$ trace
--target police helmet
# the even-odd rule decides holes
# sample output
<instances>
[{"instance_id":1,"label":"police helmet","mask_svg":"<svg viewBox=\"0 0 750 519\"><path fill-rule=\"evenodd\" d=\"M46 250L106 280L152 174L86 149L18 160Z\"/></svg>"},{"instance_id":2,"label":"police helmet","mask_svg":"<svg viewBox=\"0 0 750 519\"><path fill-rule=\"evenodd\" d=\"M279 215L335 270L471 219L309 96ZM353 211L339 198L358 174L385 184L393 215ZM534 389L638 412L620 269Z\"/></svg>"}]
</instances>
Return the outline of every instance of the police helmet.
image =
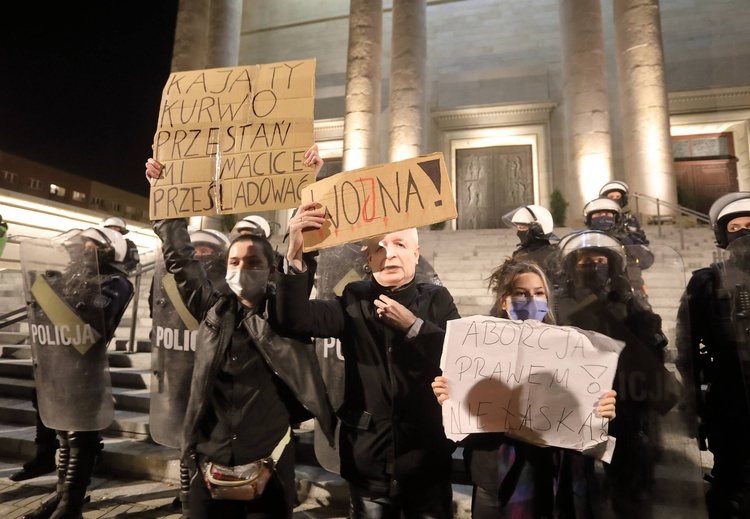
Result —
<instances>
[{"instance_id":1,"label":"police helmet","mask_svg":"<svg viewBox=\"0 0 750 519\"><path fill-rule=\"evenodd\" d=\"M211 229L192 231L190 234L190 238L193 245L206 245L218 252L223 254L227 252L230 245L230 241L226 235L219 231Z\"/></svg>"},{"instance_id":2,"label":"police helmet","mask_svg":"<svg viewBox=\"0 0 750 519\"><path fill-rule=\"evenodd\" d=\"M91 240L99 247L99 256L103 261L108 262L113 261L120 262L124 261L127 251L127 244L124 237L118 232L106 227L91 227L79 233L78 237L83 240Z\"/></svg>"},{"instance_id":3,"label":"police helmet","mask_svg":"<svg viewBox=\"0 0 750 519\"><path fill-rule=\"evenodd\" d=\"M119 232L123 235L127 234L129 231L126 227L125 220L119 217L111 216L102 221L100 225L106 228L115 227L119 228Z\"/></svg>"},{"instance_id":4,"label":"police helmet","mask_svg":"<svg viewBox=\"0 0 750 519\"><path fill-rule=\"evenodd\" d=\"M599 197L607 197L608 194L614 191L618 191L621 193L621 197L619 200L619 205L622 207L626 206L628 202L628 198L629 188L627 184L622 181L615 180L606 183L599 191Z\"/></svg>"},{"instance_id":5,"label":"police helmet","mask_svg":"<svg viewBox=\"0 0 750 519\"><path fill-rule=\"evenodd\" d=\"M551 213L544 207L537 205L524 205L515 209L503 216L503 221L510 227L516 227L520 224L527 225L529 229L529 233L538 238L547 238L553 233L553 219Z\"/></svg>"},{"instance_id":6,"label":"police helmet","mask_svg":"<svg viewBox=\"0 0 750 519\"><path fill-rule=\"evenodd\" d=\"M729 241L726 226L729 221L735 218L743 216L750 216L750 192L736 192L724 195L714 202L709 211L710 224L714 232L717 245L721 248L727 248Z\"/></svg>"},{"instance_id":7,"label":"police helmet","mask_svg":"<svg viewBox=\"0 0 750 519\"><path fill-rule=\"evenodd\" d=\"M270 238L271 230L269 223L265 218L257 215L250 215L237 222L232 230L232 234L241 234L243 231L266 238L266 239Z\"/></svg>"},{"instance_id":8,"label":"police helmet","mask_svg":"<svg viewBox=\"0 0 750 519\"><path fill-rule=\"evenodd\" d=\"M562 238L558 245L559 252L564 270L569 273L575 271L575 266L580 258L580 254L584 252L600 252L608 258L609 272L610 276L624 273L626 263L626 258L623 245L616 239L602 231L590 230L584 230L571 233Z\"/></svg>"},{"instance_id":9,"label":"police helmet","mask_svg":"<svg viewBox=\"0 0 750 519\"><path fill-rule=\"evenodd\" d=\"M599 212L604 211L612 212L614 215L616 225L621 221L622 213L620 205L614 200L604 197L600 197L588 202L583 209L583 216L586 226L590 226L591 224L592 215Z\"/></svg>"}]
</instances>

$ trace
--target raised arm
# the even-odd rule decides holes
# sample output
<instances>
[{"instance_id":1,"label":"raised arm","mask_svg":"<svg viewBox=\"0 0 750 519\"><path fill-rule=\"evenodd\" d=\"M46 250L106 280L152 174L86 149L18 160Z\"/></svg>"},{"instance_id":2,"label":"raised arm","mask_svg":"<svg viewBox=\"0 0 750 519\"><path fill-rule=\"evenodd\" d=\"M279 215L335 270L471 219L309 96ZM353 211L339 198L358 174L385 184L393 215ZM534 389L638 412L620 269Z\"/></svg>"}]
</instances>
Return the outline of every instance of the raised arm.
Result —
<instances>
[{"instance_id":1,"label":"raised arm","mask_svg":"<svg viewBox=\"0 0 750 519\"><path fill-rule=\"evenodd\" d=\"M306 335L316 337L338 337L343 333L345 325L344 307L339 299L326 301L308 299L306 265L302 257L303 243L302 231L306 229L319 229L325 221L325 211L314 202L301 205L290 222L289 227L288 249L283 263L277 266L277 280L276 307L279 324L293 335Z\"/></svg>"},{"instance_id":2,"label":"raised arm","mask_svg":"<svg viewBox=\"0 0 750 519\"><path fill-rule=\"evenodd\" d=\"M162 242L162 251L167 272L173 275L183 301L193 316L200 320L215 299L215 290L201 263L194 258L195 250L191 242L185 219L172 219L153 222L153 229ZM150 183L161 175L162 165L151 157L146 163L146 176Z\"/></svg>"}]
</instances>

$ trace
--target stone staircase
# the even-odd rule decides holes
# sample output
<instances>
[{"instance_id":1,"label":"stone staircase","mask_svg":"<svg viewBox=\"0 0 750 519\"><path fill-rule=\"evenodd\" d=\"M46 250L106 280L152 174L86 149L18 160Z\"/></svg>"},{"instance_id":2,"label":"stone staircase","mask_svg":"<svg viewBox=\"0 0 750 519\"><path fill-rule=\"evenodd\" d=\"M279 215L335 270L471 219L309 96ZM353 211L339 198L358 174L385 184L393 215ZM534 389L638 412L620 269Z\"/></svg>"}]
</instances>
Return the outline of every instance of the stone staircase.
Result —
<instances>
[{"instance_id":1,"label":"stone staircase","mask_svg":"<svg viewBox=\"0 0 750 519\"><path fill-rule=\"evenodd\" d=\"M116 412L114 423L104 431L105 447L100 470L113 474L173 482L178 480L177 451L153 443L149 436L148 417L150 374L150 344L148 337L151 326L147 300L152 275L146 274L142 280L136 320L136 341L132 352L126 351L133 316L132 307L128 309L110 347L109 355ZM419 234L422 255L429 260L454 297L460 313L465 316L486 313L493 302L486 289L486 279L494 268L511 255L518 241L513 231L499 229L471 231L424 231ZM0 331L0 457L28 460L34 453L34 411L29 400L33 379L26 324L20 323ZM664 251L658 267L645 273L651 301L656 311L661 314L668 334L673 334L677 305L689 271L712 262L713 242L712 236L706 227L687 229L686 249L680 253L685 262L667 247L680 247L676 227L662 227L663 238L658 238L655 227L647 227L646 231L653 244ZM23 294L20 272L2 271L0 275L0 314L23 306ZM299 430L298 457L305 467L315 466L310 429ZM559 237L571 229L558 229Z\"/></svg>"}]
</instances>

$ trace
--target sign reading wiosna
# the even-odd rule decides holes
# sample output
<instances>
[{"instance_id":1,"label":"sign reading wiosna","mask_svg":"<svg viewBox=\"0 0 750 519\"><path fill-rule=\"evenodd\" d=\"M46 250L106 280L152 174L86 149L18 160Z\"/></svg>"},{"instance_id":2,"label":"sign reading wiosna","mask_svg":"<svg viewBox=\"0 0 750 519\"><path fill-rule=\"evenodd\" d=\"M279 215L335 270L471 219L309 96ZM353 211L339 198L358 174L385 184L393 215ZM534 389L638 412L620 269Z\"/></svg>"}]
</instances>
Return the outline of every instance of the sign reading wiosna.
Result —
<instances>
[{"instance_id":1,"label":"sign reading wiosna","mask_svg":"<svg viewBox=\"0 0 750 519\"><path fill-rule=\"evenodd\" d=\"M400 230L427 225L455 218L457 214L455 201L441 152L397 162L348 171L317 182L303 189L302 202L314 201L326 208L326 221L321 229L312 229L304 232L304 251L310 251L330 247Z\"/></svg>"}]
</instances>

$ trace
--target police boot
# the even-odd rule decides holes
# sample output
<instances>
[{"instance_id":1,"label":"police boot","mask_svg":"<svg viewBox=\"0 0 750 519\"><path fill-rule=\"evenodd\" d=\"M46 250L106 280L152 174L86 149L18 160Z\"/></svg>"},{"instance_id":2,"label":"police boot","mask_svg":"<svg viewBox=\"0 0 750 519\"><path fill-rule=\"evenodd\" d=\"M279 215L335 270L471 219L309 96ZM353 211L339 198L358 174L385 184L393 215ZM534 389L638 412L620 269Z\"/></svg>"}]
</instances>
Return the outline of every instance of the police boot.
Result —
<instances>
[{"instance_id":1,"label":"police boot","mask_svg":"<svg viewBox=\"0 0 750 519\"><path fill-rule=\"evenodd\" d=\"M22 481L35 478L54 471L55 469L55 453L59 445L56 435L56 431L45 426L41 420L38 410L38 404L35 390L32 395L32 403L36 411L36 434L35 439L36 449L36 453L34 458L24 464L22 470L11 475L9 479L13 481Z\"/></svg>"},{"instance_id":2,"label":"police boot","mask_svg":"<svg viewBox=\"0 0 750 519\"><path fill-rule=\"evenodd\" d=\"M9 479L16 482L36 478L54 471L55 469L55 453L59 445L55 439L53 442L45 444L37 443L37 451L35 457L24 464L22 469L12 474Z\"/></svg>"},{"instance_id":3,"label":"police boot","mask_svg":"<svg viewBox=\"0 0 750 519\"><path fill-rule=\"evenodd\" d=\"M62 497L63 487L69 461L70 449L67 438L61 437L58 455L58 459L57 472L58 478L55 492L46 497L37 509L29 513L22 516L22 519L49 519L52 515L57 507Z\"/></svg>"},{"instance_id":4,"label":"police boot","mask_svg":"<svg viewBox=\"0 0 750 519\"><path fill-rule=\"evenodd\" d=\"M180 463L180 494L179 498L181 503L182 513L182 519L189 519L189 513L188 496L190 484L190 472L188 466L182 460Z\"/></svg>"},{"instance_id":5,"label":"police boot","mask_svg":"<svg viewBox=\"0 0 750 519\"><path fill-rule=\"evenodd\" d=\"M85 500L87 487L101 451L101 445L98 439L98 433L93 433L70 432L69 436L70 448L70 457L61 494L61 499L50 519L82 519L82 510Z\"/></svg>"}]
</instances>

